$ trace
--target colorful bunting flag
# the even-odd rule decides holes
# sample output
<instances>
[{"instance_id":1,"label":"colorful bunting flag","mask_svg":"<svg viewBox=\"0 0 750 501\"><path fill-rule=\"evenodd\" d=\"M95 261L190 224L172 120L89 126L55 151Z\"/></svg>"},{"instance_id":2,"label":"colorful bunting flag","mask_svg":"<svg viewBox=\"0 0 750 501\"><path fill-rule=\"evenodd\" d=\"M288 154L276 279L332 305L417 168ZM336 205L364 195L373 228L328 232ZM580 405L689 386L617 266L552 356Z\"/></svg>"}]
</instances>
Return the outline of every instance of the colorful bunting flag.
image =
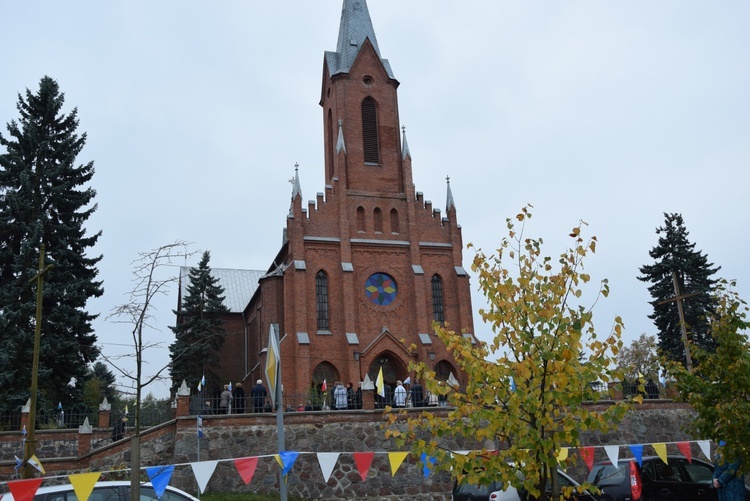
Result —
<instances>
[{"instance_id":1,"label":"colorful bunting flag","mask_svg":"<svg viewBox=\"0 0 750 501\"><path fill-rule=\"evenodd\" d=\"M286 476L292 468L299 455L299 452L283 451L279 453L282 466L282 475Z\"/></svg>"},{"instance_id":2,"label":"colorful bunting flag","mask_svg":"<svg viewBox=\"0 0 750 501\"><path fill-rule=\"evenodd\" d=\"M667 457L667 453L666 444L664 443L653 443L652 446L657 454L662 460L665 464L668 464Z\"/></svg>"},{"instance_id":3,"label":"colorful bunting flag","mask_svg":"<svg viewBox=\"0 0 750 501\"><path fill-rule=\"evenodd\" d=\"M692 463L692 454L691 447L689 442L679 442L676 444L679 451L685 456L689 463Z\"/></svg>"},{"instance_id":4,"label":"colorful bunting flag","mask_svg":"<svg viewBox=\"0 0 750 501\"><path fill-rule=\"evenodd\" d=\"M427 456L427 453L422 453L420 457L420 461L422 462L423 466L423 474L425 478L428 478L431 472L431 468L430 465L435 465L437 461L436 457Z\"/></svg>"},{"instance_id":5,"label":"colorful bunting flag","mask_svg":"<svg viewBox=\"0 0 750 501\"><path fill-rule=\"evenodd\" d=\"M593 468L594 460L594 455L595 451L594 447L589 446L587 447L580 447L578 450L590 472Z\"/></svg>"},{"instance_id":6,"label":"colorful bunting flag","mask_svg":"<svg viewBox=\"0 0 750 501\"><path fill-rule=\"evenodd\" d=\"M388 455L392 476L393 477L400 466L408 455L408 452L389 452Z\"/></svg>"},{"instance_id":7,"label":"colorful bunting flag","mask_svg":"<svg viewBox=\"0 0 750 501\"><path fill-rule=\"evenodd\" d=\"M614 465L618 464L619 456L619 445L610 445L608 446L604 446L605 451L611 463Z\"/></svg>"},{"instance_id":8,"label":"colorful bunting flag","mask_svg":"<svg viewBox=\"0 0 750 501\"><path fill-rule=\"evenodd\" d=\"M327 483L339 457L340 453L317 453L319 465L323 474L324 481Z\"/></svg>"},{"instance_id":9,"label":"colorful bunting flag","mask_svg":"<svg viewBox=\"0 0 750 501\"><path fill-rule=\"evenodd\" d=\"M410 376L407 376L407 377L403 382L404 385L410 385L411 383Z\"/></svg>"},{"instance_id":10,"label":"colorful bunting flag","mask_svg":"<svg viewBox=\"0 0 750 501\"><path fill-rule=\"evenodd\" d=\"M354 460L360 474L362 481L366 481L367 476L374 457L374 452L355 452L353 454ZM382 374L382 366L381 368L381 376Z\"/></svg>"},{"instance_id":11,"label":"colorful bunting flag","mask_svg":"<svg viewBox=\"0 0 750 501\"><path fill-rule=\"evenodd\" d=\"M205 461L192 463L190 464L201 493L205 491L208 482L215 471L218 461L214 460L212 461Z\"/></svg>"},{"instance_id":12,"label":"colorful bunting flag","mask_svg":"<svg viewBox=\"0 0 750 501\"><path fill-rule=\"evenodd\" d=\"M517 388L516 385L515 381L513 377L514 376L509 376L509 384L510 390L511 392L515 392Z\"/></svg>"},{"instance_id":13,"label":"colorful bunting flag","mask_svg":"<svg viewBox=\"0 0 750 501\"><path fill-rule=\"evenodd\" d=\"M376 381L377 392L381 397L385 398L385 392L383 374L382 366L381 365Z\"/></svg>"},{"instance_id":14,"label":"colorful bunting flag","mask_svg":"<svg viewBox=\"0 0 750 501\"><path fill-rule=\"evenodd\" d=\"M7 485L15 501L32 501L39 487L44 479L42 477L36 478L13 481L9 481Z\"/></svg>"},{"instance_id":15,"label":"colorful bunting flag","mask_svg":"<svg viewBox=\"0 0 750 501\"><path fill-rule=\"evenodd\" d=\"M168 485L174 470L175 465L171 465L167 466L159 466L146 468L147 475L154 489L157 498L161 498Z\"/></svg>"},{"instance_id":16,"label":"colorful bunting flag","mask_svg":"<svg viewBox=\"0 0 750 501\"><path fill-rule=\"evenodd\" d=\"M711 458L710 447L710 442L707 440L702 440L697 442L701 450L706 458Z\"/></svg>"},{"instance_id":17,"label":"colorful bunting flag","mask_svg":"<svg viewBox=\"0 0 750 501\"><path fill-rule=\"evenodd\" d=\"M642 466L643 449L643 445L637 444L633 444L635 445L629 445L629 447L633 456L638 462L639 466Z\"/></svg>"},{"instance_id":18,"label":"colorful bunting flag","mask_svg":"<svg viewBox=\"0 0 750 501\"><path fill-rule=\"evenodd\" d=\"M559 464L563 462L568 458L569 454L569 448L565 447L564 447L559 450L556 458Z\"/></svg>"},{"instance_id":19,"label":"colorful bunting flag","mask_svg":"<svg viewBox=\"0 0 750 501\"><path fill-rule=\"evenodd\" d=\"M327 390L327 382L325 378L322 384L321 390L324 392L328 391Z\"/></svg>"},{"instance_id":20,"label":"colorful bunting flag","mask_svg":"<svg viewBox=\"0 0 750 501\"><path fill-rule=\"evenodd\" d=\"M78 501L87 501L93 490L101 475L101 472L88 472L90 473L72 474L68 476L70 482L74 489Z\"/></svg>"},{"instance_id":21,"label":"colorful bunting flag","mask_svg":"<svg viewBox=\"0 0 750 501\"><path fill-rule=\"evenodd\" d=\"M235 467L246 485L251 481L256 469L258 461L258 457L250 457L248 458L240 458L234 460Z\"/></svg>"}]
</instances>

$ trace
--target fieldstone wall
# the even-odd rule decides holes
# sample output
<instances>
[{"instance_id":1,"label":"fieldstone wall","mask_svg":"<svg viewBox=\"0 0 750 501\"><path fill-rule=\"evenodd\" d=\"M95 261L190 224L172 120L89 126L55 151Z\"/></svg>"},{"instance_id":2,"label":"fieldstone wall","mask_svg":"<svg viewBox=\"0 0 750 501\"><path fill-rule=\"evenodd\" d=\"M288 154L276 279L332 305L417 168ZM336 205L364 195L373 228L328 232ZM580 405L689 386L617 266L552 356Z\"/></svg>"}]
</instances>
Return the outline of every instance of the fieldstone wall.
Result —
<instances>
[{"instance_id":1,"label":"fieldstone wall","mask_svg":"<svg viewBox=\"0 0 750 501\"><path fill-rule=\"evenodd\" d=\"M452 484L448 474L435 474L425 479L417 459L409 456L393 478L386 452L399 450L391 440L385 438L382 411L340 411L336 412L294 413L285 415L285 449L301 453L289 475L287 484L289 495L308 499L427 500L449 500ZM278 492L278 465L272 455L277 449L275 415L246 415L221 419L204 418L204 437L201 441L201 461L252 456L260 456L255 475L249 485L245 485L231 461L220 461L207 490L261 493ZM640 444L693 440L682 428L696 415L690 406L663 401L643 404L627 415L618 429L606 434L583 434L586 445ZM197 460L197 439L194 419L179 419L173 463L189 463ZM328 482L324 482L316 456L316 452L342 452ZM362 481L351 452L372 451L376 453L366 481ZM176 468L172 484L191 492L197 492L198 488L190 468ZM582 460L569 469L575 479L584 480L588 472ZM471 448L477 445L446 442L442 445L458 450ZM604 449L597 449L596 460L606 460ZM630 455L624 446L619 454L624 457ZM700 449L695 445L693 455L701 457ZM678 453L676 446L668 446L669 453ZM643 454L654 454L647 446Z\"/></svg>"},{"instance_id":2,"label":"fieldstone wall","mask_svg":"<svg viewBox=\"0 0 750 501\"><path fill-rule=\"evenodd\" d=\"M391 440L385 438L382 411L330 411L332 412L294 413L285 415L285 449L301 453L287 479L288 494L306 499L332 499L449 500L452 484L448 474L435 474L426 479L415 459L408 456L394 477L391 473L387 453L399 450ZM277 449L277 437L275 415L245 415L217 421L215 427L211 417L204 419L204 437L201 441L201 461L252 456L260 456L255 474L249 485L245 485L232 461L220 462L208 486L209 490L260 493L279 492L278 479L279 465L272 456ZM193 462L197 460L197 438L194 418L178 426L177 441L174 458L174 463ZM329 481L325 482L316 456L317 452L341 452ZM175 470L172 484L194 493L198 488L191 470L187 468ZM366 480L362 480L351 452L376 452Z\"/></svg>"},{"instance_id":3,"label":"fieldstone wall","mask_svg":"<svg viewBox=\"0 0 750 501\"><path fill-rule=\"evenodd\" d=\"M387 453L399 450L392 441L385 438L383 411L353 411L285 413L285 450L301 453L289 475L287 485L289 494L303 499L338 500L342 499L387 500L450 500L452 483L447 473L434 474L425 480L417 458L409 456L392 477ZM259 456L256 473L249 485L245 485L232 461L220 461L208 485L208 491L225 492L278 493L278 465L273 456L277 450L276 417L270 414L227 415L203 417L204 437L198 444L195 417L182 417L145 431L141 439L141 466L176 465L171 484L194 494L199 493L190 462ZM626 417L618 428L607 434L583 433L583 444L596 446L621 444L620 456L629 457L627 445L696 440L683 430L696 414L689 406L662 400L637 405ZM127 468L130 458L130 441L124 440L78 457L44 457L43 461L49 475L63 475L85 471L107 471ZM325 483L316 457L317 452L341 452L330 479ZM365 482L361 478L351 452L376 452ZM589 470L580 459L568 472L579 481L585 479ZM0 476L4 481L12 478L13 462L0 460ZM441 445L456 450L472 449L479 445L446 441ZM607 459L603 449L598 448L595 461ZM694 457L703 457L696 444L693 448ZM668 444L668 452L678 454L676 446ZM644 456L655 453L650 447L644 447ZM118 478L118 474L109 473L107 479ZM436 413L448 411L440 409L430 409Z\"/></svg>"}]
</instances>

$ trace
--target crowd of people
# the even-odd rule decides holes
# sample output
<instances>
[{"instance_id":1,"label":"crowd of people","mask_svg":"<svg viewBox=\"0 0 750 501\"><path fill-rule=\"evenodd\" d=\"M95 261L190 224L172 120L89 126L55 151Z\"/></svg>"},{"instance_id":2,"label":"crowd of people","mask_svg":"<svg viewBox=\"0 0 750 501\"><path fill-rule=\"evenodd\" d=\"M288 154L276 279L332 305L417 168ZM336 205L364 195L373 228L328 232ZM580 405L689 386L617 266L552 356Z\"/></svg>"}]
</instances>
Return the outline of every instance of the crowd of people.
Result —
<instances>
[{"instance_id":1,"label":"crowd of people","mask_svg":"<svg viewBox=\"0 0 750 501\"><path fill-rule=\"evenodd\" d=\"M391 406L399 408L412 407L424 407L447 406L447 396L440 394L434 394L423 388L421 384L416 380L412 382L408 378L405 382L397 381L394 389L388 383L384 383L384 396L380 394L376 395L376 408L383 408L387 406ZM408 390L405 386L409 386Z\"/></svg>"},{"instance_id":2,"label":"crowd of people","mask_svg":"<svg viewBox=\"0 0 750 501\"><path fill-rule=\"evenodd\" d=\"M330 387L324 384L314 385L307 394L301 395L299 399L294 396L285 396L285 412L328 410L354 410L363 408L362 389L351 382L345 384L341 381L337 381ZM262 380L259 379L248 393L239 382L233 388L225 384L222 391L217 387L205 400L202 411L204 415L215 414L233 414L273 412L271 400ZM446 395L432 394L416 381L411 381L408 377L406 381L397 381L395 387L385 382L382 391L375 391L375 405L379 410L388 406L399 408L410 407L446 406ZM299 400L296 405L289 403Z\"/></svg>"},{"instance_id":3,"label":"crowd of people","mask_svg":"<svg viewBox=\"0 0 750 501\"><path fill-rule=\"evenodd\" d=\"M231 389L229 384L225 384L222 391L217 386L209 397L205 399L202 411L205 414L242 414L247 412L260 413L272 411L270 398L262 380L259 379L251 389L249 395L246 393L242 383L238 383Z\"/></svg>"}]
</instances>

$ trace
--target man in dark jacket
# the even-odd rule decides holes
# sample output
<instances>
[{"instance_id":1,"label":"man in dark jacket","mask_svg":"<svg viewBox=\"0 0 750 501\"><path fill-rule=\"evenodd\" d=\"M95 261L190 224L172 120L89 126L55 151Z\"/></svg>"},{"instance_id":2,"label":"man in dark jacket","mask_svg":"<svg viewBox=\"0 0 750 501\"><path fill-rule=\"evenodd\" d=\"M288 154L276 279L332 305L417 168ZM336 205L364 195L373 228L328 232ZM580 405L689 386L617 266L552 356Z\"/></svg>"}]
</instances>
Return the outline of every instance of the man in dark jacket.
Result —
<instances>
[{"instance_id":1,"label":"man in dark jacket","mask_svg":"<svg viewBox=\"0 0 750 501\"><path fill-rule=\"evenodd\" d=\"M232 398L234 409L233 407L234 413L245 413L245 392L241 382L237 384L233 391L233 398Z\"/></svg>"},{"instance_id":2,"label":"man in dark jacket","mask_svg":"<svg viewBox=\"0 0 750 501\"><path fill-rule=\"evenodd\" d=\"M255 413L260 413L264 412L265 406L265 402L268 394L260 379L256 381L256 385L252 389L251 395L253 402L253 408Z\"/></svg>"},{"instance_id":3,"label":"man in dark jacket","mask_svg":"<svg viewBox=\"0 0 750 501\"><path fill-rule=\"evenodd\" d=\"M422 386L415 380L412 385L411 392L411 400L414 407L424 407L424 392Z\"/></svg>"}]
</instances>

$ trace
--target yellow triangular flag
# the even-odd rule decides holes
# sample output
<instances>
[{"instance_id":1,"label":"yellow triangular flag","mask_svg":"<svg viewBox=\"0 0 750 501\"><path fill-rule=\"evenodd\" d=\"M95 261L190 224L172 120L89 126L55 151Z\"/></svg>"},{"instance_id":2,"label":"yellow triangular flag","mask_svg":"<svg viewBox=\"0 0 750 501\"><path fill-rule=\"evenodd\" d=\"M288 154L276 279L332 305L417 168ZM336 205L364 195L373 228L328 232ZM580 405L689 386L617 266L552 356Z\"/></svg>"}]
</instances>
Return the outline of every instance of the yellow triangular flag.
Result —
<instances>
[{"instance_id":1,"label":"yellow triangular flag","mask_svg":"<svg viewBox=\"0 0 750 501\"><path fill-rule=\"evenodd\" d=\"M558 451L557 459L558 463L565 461L568 457L569 449L570 448L564 447Z\"/></svg>"},{"instance_id":2,"label":"yellow triangular flag","mask_svg":"<svg viewBox=\"0 0 750 501\"><path fill-rule=\"evenodd\" d=\"M282 469L283 471L284 466L280 455L278 454L274 454L274 457L277 462Z\"/></svg>"},{"instance_id":3,"label":"yellow triangular flag","mask_svg":"<svg viewBox=\"0 0 750 501\"><path fill-rule=\"evenodd\" d=\"M405 459L409 453L407 452L389 452L388 456L390 464L392 476L393 477L398 469Z\"/></svg>"},{"instance_id":4,"label":"yellow triangular flag","mask_svg":"<svg viewBox=\"0 0 750 501\"><path fill-rule=\"evenodd\" d=\"M662 460L665 464L668 464L667 455L666 444L664 443L653 443L652 446L656 452L657 454Z\"/></svg>"},{"instance_id":5,"label":"yellow triangular flag","mask_svg":"<svg viewBox=\"0 0 750 501\"><path fill-rule=\"evenodd\" d=\"M45 474L46 472L40 461L36 456L35 454L29 458L27 462L33 467L40 472L40 473Z\"/></svg>"},{"instance_id":6,"label":"yellow triangular flag","mask_svg":"<svg viewBox=\"0 0 750 501\"><path fill-rule=\"evenodd\" d=\"M78 501L87 501L92 492L95 485L99 479L101 472L92 472L88 473L69 475L69 479L74 488Z\"/></svg>"},{"instance_id":7,"label":"yellow triangular flag","mask_svg":"<svg viewBox=\"0 0 750 501\"><path fill-rule=\"evenodd\" d=\"M384 398L386 397L384 385L384 381L382 367L381 365L376 381L376 386L377 392L380 396Z\"/></svg>"}]
</instances>

